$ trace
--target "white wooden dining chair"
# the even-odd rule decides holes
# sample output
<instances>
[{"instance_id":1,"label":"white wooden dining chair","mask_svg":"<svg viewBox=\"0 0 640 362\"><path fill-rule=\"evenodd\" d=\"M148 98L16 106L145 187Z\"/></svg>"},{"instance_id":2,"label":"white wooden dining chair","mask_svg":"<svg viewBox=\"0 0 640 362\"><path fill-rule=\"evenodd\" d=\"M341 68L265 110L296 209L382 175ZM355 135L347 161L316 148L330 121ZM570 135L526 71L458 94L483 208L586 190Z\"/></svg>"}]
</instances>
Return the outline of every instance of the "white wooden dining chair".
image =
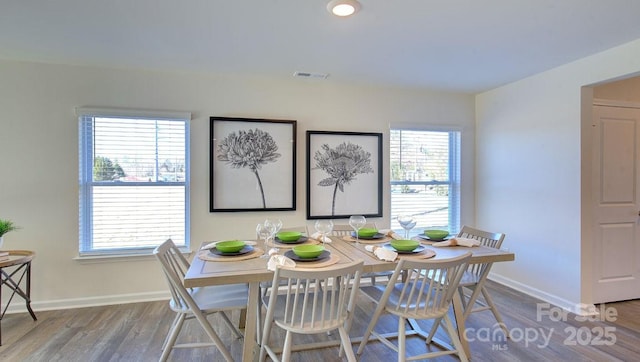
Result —
<instances>
[{"instance_id":1,"label":"white wooden dining chair","mask_svg":"<svg viewBox=\"0 0 640 362\"><path fill-rule=\"evenodd\" d=\"M490 310L497 322L497 325L502 329L505 334L506 338L510 338L509 331L502 319L500 314L488 291L484 285L489 274L492 263L479 263L469 265L462 278L458 287L463 309L462 318L466 321L472 312L473 313ZM504 233L496 233L481 230L465 225L456 236L478 240L482 246L499 249L506 236ZM436 327L434 324L429 336L434 336ZM479 298L482 294L483 299Z\"/></svg>"},{"instance_id":2,"label":"white wooden dining chair","mask_svg":"<svg viewBox=\"0 0 640 362\"><path fill-rule=\"evenodd\" d=\"M177 313L169 332L163 344L160 361L166 361L172 350L178 348L190 348L216 346L226 361L233 361L234 359L214 329L207 316L216 312L238 338L242 338L242 334L231 322L226 313L235 310L246 311L248 300L248 286L244 284L235 284L186 289L183 285L184 276L189 267L189 263L170 238L155 249L153 253L160 262L164 274L167 280L171 294L169 305L172 310ZM188 343L176 344L176 340L185 321L191 319L196 319L212 342L202 343Z\"/></svg>"},{"instance_id":3,"label":"white wooden dining chair","mask_svg":"<svg viewBox=\"0 0 640 362\"><path fill-rule=\"evenodd\" d=\"M506 338L510 338L509 331L502 319L500 314L484 284L489 274L492 263L478 263L469 265L463 276L458 287L463 309L462 318L466 321L471 313L479 312L487 310L491 310L499 326L505 334ZM465 225L456 236L478 240L482 246L490 247L499 249L506 236L504 233L497 233L484 231ZM431 338L435 333L437 327L434 323L429 335ZM484 300L480 299L481 294Z\"/></svg>"},{"instance_id":4,"label":"white wooden dining chair","mask_svg":"<svg viewBox=\"0 0 640 362\"><path fill-rule=\"evenodd\" d=\"M478 264L471 264L465 272L461 280L459 287L459 291L462 298L462 302L464 311L463 318L466 320L471 313L479 312L487 310L491 310L498 324L504 332L507 338L509 338L509 332L501 317L501 316L485 286L485 282L490 271L492 263L482 263ZM505 237L505 233L497 233L484 231L468 226L463 226L457 236L467 238L476 239L484 246L500 249ZM484 300L480 299L481 294Z\"/></svg>"},{"instance_id":5,"label":"white wooden dining chair","mask_svg":"<svg viewBox=\"0 0 640 362\"><path fill-rule=\"evenodd\" d=\"M344 350L348 361L356 361L349 334L350 327L352 322L360 276L363 266L363 261L358 261L347 264L341 265L333 265L322 268L308 269L277 267L272 281L274 285L282 285L280 295L276 289L272 288L269 295L267 312L263 329L260 356L260 361L264 361L267 355L274 361L278 361L279 350L270 344L271 329L276 326L286 331L281 357L282 361L289 361L292 353L292 334L318 334L338 330L341 343L340 356Z\"/></svg>"},{"instance_id":6,"label":"white wooden dining chair","mask_svg":"<svg viewBox=\"0 0 640 362\"><path fill-rule=\"evenodd\" d=\"M390 280L381 297L379 295L379 288L375 286L361 288L366 293L371 293L372 298L379 297L380 299L358 349L357 354L362 353L371 335L375 336L378 340L398 353L398 361L427 359L450 354L457 354L461 361L467 361L467 357L458 336L457 332L448 315L454 293L471 257L469 252L458 257L440 260L418 260L400 259ZM434 320L434 325L440 325L440 319L445 321L444 327L453 345L454 349L429 352L415 356L407 357L406 342L407 335L419 334L428 344L432 340L424 331L415 329L408 332L405 330L408 320ZM388 313L398 317L398 332L391 335L376 332L375 327L383 313ZM392 336L398 336L397 345L388 340Z\"/></svg>"},{"instance_id":7,"label":"white wooden dining chair","mask_svg":"<svg viewBox=\"0 0 640 362\"><path fill-rule=\"evenodd\" d=\"M272 285L272 281L268 281L264 282L259 283L261 299L260 301L260 305L266 307L266 299ZM295 227L282 228L280 231L292 231L299 232L303 235L308 237L310 235L306 226L299 226ZM262 322L262 314L261 309L258 314L257 325L258 323L257 329L258 333L256 334L258 342L261 340Z\"/></svg>"}]
</instances>

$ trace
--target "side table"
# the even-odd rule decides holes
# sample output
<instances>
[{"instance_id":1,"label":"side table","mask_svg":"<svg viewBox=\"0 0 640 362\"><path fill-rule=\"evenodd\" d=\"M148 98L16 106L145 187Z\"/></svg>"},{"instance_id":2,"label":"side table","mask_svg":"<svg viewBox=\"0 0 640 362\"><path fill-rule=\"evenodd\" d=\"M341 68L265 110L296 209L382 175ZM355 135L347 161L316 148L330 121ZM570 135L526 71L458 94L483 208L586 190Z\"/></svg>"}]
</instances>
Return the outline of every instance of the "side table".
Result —
<instances>
[{"instance_id":1,"label":"side table","mask_svg":"<svg viewBox=\"0 0 640 362\"><path fill-rule=\"evenodd\" d=\"M31 301L30 297L31 287L31 262L35 255L34 251L22 250L8 250L9 255L8 259L0 260L0 308L2 304L1 301L2 294L1 292L2 286L8 286L12 291L10 297L0 315L0 347L2 343L1 322L13 298L16 294L23 298L26 303L26 307L34 321L38 320L31 307ZM26 276L24 290L20 285Z\"/></svg>"}]
</instances>

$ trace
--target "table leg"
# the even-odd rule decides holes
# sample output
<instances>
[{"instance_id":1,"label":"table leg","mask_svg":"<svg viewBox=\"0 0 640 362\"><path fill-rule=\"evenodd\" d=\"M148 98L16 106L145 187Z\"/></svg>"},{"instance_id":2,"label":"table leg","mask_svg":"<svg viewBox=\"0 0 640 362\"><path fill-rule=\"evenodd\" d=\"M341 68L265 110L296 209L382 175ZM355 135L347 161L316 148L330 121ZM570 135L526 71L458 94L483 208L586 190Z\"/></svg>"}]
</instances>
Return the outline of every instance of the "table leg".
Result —
<instances>
[{"instance_id":1,"label":"table leg","mask_svg":"<svg viewBox=\"0 0 640 362\"><path fill-rule=\"evenodd\" d=\"M468 359L471 360L471 356L469 344L466 338L466 326L464 318L464 311L462 301L462 297L457 289L453 297L453 307L454 315L456 323L456 327L460 341L466 354Z\"/></svg>"},{"instance_id":2,"label":"table leg","mask_svg":"<svg viewBox=\"0 0 640 362\"><path fill-rule=\"evenodd\" d=\"M26 307L34 321L37 320L36 316L30 305L31 301L30 297L31 287L31 263L30 261L18 266L9 273L8 273L2 268L0 268L0 293L3 285L8 286L12 291L6 306L0 313L0 346L2 345L1 322L14 296L17 294L25 300ZM26 292L20 288L20 284L26 275ZM16 283L13 278L15 274L20 276ZM0 306L2 305L0 297Z\"/></svg>"},{"instance_id":3,"label":"table leg","mask_svg":"<svg viewBox=\"0 0 640 362\"><path fill-rule=\"evenodd\" d=\"M2 305L1 299L2 291L2 287L5 283L4 278L4 272L1 267L0 270L0 308ZM2 341L1 324L2 320L4 317L5 311L3 310L0 314L0 346L2 346Z\"/></svg>"},{"instance_id":4,"label":"table leg","mask_svg":"<svg viewBox=\"0 0 640 362\"><path fill-rule=\"evenodd\" d=\"M244 337L243 356L242 361L256 361L259 355L258 346L256 342L257 317L259 302L259 282L251 282L249 285L249 293L247 311L245 333Z\"/></svg>"},{"instance_id":5,"label":"table leg","mask_svg":"<svg viewBox=\"0 0 640 362\"><path fill-rule=\"evenodd\" d=\"M27 263L27 267L26 274L27 272L26 281L26 306L33 320L36 321L37 319L35 314L31 307L31 300L30 296L31 292L31 262Z\"/></svg>"}]
</instances>

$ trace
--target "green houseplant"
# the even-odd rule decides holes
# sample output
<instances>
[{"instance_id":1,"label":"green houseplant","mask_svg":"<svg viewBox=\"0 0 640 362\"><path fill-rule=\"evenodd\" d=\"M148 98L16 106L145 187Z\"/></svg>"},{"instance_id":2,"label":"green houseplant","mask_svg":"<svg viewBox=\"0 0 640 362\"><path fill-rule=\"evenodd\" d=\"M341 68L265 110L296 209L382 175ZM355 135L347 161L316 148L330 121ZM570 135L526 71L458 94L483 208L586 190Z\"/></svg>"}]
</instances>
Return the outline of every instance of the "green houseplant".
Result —
<instances>
[{"instance_id":1,"label":"green houseplant","mask_svg":"<svg viewBox=\"0 0 640 362\"><path fill-rule=\"evenodd\" d=\"M0 219L0 249L3 245L3 241L4 234L18 229L19 227L15 225L12 221L8 220Z\"/></svg>"},{"instance_id":2,"label":"green houseplant","mask_svg":"<svg viewBox=\"0 0 640 362\"><path fill-rule=\"evenodd\" d=\"M12 231L16 230L19 228L12 221L8 220L0 219L0 239L5 234Z\"/></svg>"}]
</instances>

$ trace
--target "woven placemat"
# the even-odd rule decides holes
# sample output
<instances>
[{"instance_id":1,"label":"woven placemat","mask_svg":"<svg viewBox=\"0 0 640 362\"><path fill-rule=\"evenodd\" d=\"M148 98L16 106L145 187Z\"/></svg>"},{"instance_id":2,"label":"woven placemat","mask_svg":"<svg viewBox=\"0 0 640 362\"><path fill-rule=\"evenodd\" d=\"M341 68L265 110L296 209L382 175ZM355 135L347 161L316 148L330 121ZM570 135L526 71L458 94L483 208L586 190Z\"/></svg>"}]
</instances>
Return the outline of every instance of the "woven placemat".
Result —
<instances>
[{"instance_id":1,"label":"woven placemat","mask_svg":"<svg viewBox=\"0 0 640 362\"><path fill-rule=\"evenodd\" d=\"M419 253L407 254L398 254L398 258L411 259L426 259L434 257L437 253L434 251L429 249L425 249L425 250Z\"/></svg>"},{"instance_id":2,"label":"woven placemat","mask_svg":"<svg viewBox=\"0 0 640 362\"><path fill-rule=\"evenodd\" d=\"M375 239L364 239L360 238L358 241L362 244L378 244L387 242L391 240L392 240L392 238L388 236L383 237L385 238ZM356 242L356 238L352 236L343 236L342 239L349 242Z\"/></svg>"},{"instance_id":3,"label":"woven placemat","mask_svg":"<svg viewBox=\"0 0 640 362\"><path fill-rule=\"evenodd\" d=\"M253 251L246 254L234 256L224 256L211 253L209 250L201 250L196 254L201 260L219 262L225 262L246 260L259 257L265 253L261 248L254 247Z\"/></svg>"},{"instance_id":4,"label":"woven placemat","mask_svg":"<svg viewBox=\"0 0 640 362\"><path fill-rule=\"evenodd\" d=\"M340 256L335 254L331 253L329 258L314 262L304 262L296 261L296 265L295 269L299 270L320 268L336 264L340 261Z\"/></svg>"},{"instance_id":5,"label":"woven placemat","mask_svg":"<svg viewBox=\"0 0 640 362\"><path fill-rule=\"evenodd\" d=\"M320 244L320 241L314 239L308 238L305 242L292 244L293 243L280 243L272 241L271 240L265 243L266 246L274 248L292 249L293 248L300 245L311 245Z\"/></svg>"}]
</instances>

